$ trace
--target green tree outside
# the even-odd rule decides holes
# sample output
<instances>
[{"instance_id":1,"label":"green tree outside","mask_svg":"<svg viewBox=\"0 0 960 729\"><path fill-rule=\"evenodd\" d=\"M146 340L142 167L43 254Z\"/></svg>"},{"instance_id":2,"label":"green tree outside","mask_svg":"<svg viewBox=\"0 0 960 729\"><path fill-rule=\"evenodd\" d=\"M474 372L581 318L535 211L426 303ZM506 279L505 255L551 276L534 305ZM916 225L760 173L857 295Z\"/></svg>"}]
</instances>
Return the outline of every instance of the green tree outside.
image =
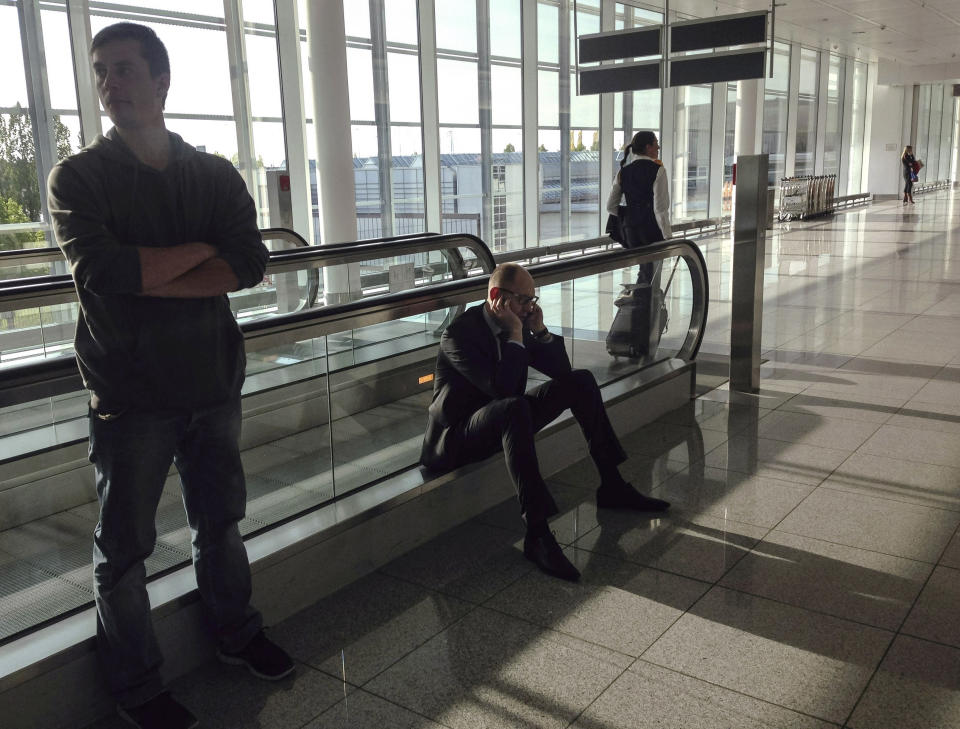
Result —
<instances>
[{"instance_id":1,"label":"green tree outside","mask_svg":"<svg viewBox=\"0 0 960 729\"><path fill-rule=\"evenodd\" d=\"M18 103L13 113L0 115L0 201L16 201L26 218L26 222L39 221L41 209L41 192L38 188L36 161L36 152L30 115ZM70 130L55 115L54 124L58 159L63 159L74 152L70 141Z\"/></svg>"},{"instance_id":2,"label":"green tree outside","mask_svg":"<svg viewBox=\"0 0 960 729\"><path fill-rule=\"evenodd\" d=\"M0 250L11 250L32 247L31 243L43 243L46 239L41 231L0 234ZM32 222L26 214L21 205L14 199L0 197L0 225Z\"/></svg>"}]
</instances>

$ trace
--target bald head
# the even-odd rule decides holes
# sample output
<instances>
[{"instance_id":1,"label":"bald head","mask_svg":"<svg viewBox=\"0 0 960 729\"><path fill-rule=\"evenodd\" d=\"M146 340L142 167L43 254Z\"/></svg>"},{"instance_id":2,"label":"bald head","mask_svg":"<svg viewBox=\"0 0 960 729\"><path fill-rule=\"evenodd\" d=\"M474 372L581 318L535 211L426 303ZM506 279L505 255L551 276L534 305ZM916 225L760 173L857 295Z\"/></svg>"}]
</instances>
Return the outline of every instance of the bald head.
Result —
<instances>
[{"instance_id":1,"label":"bald head","mask_svg":"<svg viewBox=\"0 0 960 729\"><path fill-rule=\"evenodd\" d=\"M495 288L508 290L518 294L532 296L535 288L533 279L523 266L515 263L505 263L498 266L491 275L488 284L488 299L492 298L489 293Z\"/></svg>"}]
</instances>

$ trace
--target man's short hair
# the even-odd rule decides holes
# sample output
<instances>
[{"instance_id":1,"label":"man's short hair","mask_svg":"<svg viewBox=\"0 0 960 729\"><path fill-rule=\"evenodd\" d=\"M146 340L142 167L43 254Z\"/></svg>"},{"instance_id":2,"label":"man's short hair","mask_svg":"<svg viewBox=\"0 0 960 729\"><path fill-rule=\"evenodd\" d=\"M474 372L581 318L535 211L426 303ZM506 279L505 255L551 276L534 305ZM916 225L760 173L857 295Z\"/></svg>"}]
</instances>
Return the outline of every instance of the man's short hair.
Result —
<instances>
[{"instance_id":1,"label":"man's short hair","mask_svg":"<svg viewBox=\"0 0 960 729\"><path fill-rule=\"evenodd\" d=\"M90 49L91 54L98 48L109 43L126 40L135 40L140 43L141 55L147 62L152 78L157 78L160 74L170 73L170 66L168 53L163 43L152 29L143 25L127 22L121 22L106 27L99 31L93 38Z\"/></svg>"}]
</instances>

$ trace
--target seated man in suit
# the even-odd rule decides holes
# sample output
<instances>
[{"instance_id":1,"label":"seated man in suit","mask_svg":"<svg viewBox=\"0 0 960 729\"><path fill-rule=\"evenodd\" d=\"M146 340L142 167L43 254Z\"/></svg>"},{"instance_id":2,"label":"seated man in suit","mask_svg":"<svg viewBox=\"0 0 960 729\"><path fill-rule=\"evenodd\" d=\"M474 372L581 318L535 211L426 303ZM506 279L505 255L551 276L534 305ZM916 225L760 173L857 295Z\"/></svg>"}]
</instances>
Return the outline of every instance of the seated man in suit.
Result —
<instances>
[{"instance_id":1,"label":"seated man in suit","mask_svg":"<svg viewBox=\"0 0 960 729\"><path fill-rule=\"evenodd\" d=\"M576 580L580 573L566 558L547 526L547 518L557 513L557 507L541 475L534 443L534 435L569 407L584 433L602 482L596 494L598 506L664 512L670 503L644 496L623 479L616 465L627 459L610 424L597 383L589 370L572 370L561 335L552 335L543 324L543 313L537 302L533 277L520 265L509 263L498 266L489 279L485 304L470 308L451 323L442 336L436 366L434 390L421 457L424 467L446 470L486 458L502 448L527 528L523 553L543 571L568 580ZM551 379L526 393L527 374L530 365Z\"/></svg>"}]
</instances>

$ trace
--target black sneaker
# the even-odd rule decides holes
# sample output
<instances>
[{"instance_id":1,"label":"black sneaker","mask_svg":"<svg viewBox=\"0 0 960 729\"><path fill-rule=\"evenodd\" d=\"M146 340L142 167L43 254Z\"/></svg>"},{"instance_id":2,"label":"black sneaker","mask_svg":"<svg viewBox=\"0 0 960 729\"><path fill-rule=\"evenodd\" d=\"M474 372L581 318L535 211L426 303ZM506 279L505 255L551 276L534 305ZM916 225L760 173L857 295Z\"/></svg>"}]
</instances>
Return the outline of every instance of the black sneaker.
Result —
<instances>
[{"instance_id":1,"label":"black sneaker","mask_svg":"<svg viewBox=\"0 0 960 729\"><path fill-rule=\"evenodd\" d=\"M242 649L235 653L227 653L221 650L217 652L219 660L227 664L244 666L255 676L262 679L275 681L284 678L292 673L295 669L294 663L288 654L281 648L267 638L262 630Z\"/></svg>"},{"instance_id":2,"label":"black sneaker","mask_svg":"<svg viewBox=\"0 0 960 729\"><path fill-rule=\"evenodd\" d=\"M169 692L163 692L143 704L133 707L118 707L118 712L121 717L130 724L141 729L194 729L200 725L197 718L187 709L173 698Z\"/></svg>"}]
</instances>

